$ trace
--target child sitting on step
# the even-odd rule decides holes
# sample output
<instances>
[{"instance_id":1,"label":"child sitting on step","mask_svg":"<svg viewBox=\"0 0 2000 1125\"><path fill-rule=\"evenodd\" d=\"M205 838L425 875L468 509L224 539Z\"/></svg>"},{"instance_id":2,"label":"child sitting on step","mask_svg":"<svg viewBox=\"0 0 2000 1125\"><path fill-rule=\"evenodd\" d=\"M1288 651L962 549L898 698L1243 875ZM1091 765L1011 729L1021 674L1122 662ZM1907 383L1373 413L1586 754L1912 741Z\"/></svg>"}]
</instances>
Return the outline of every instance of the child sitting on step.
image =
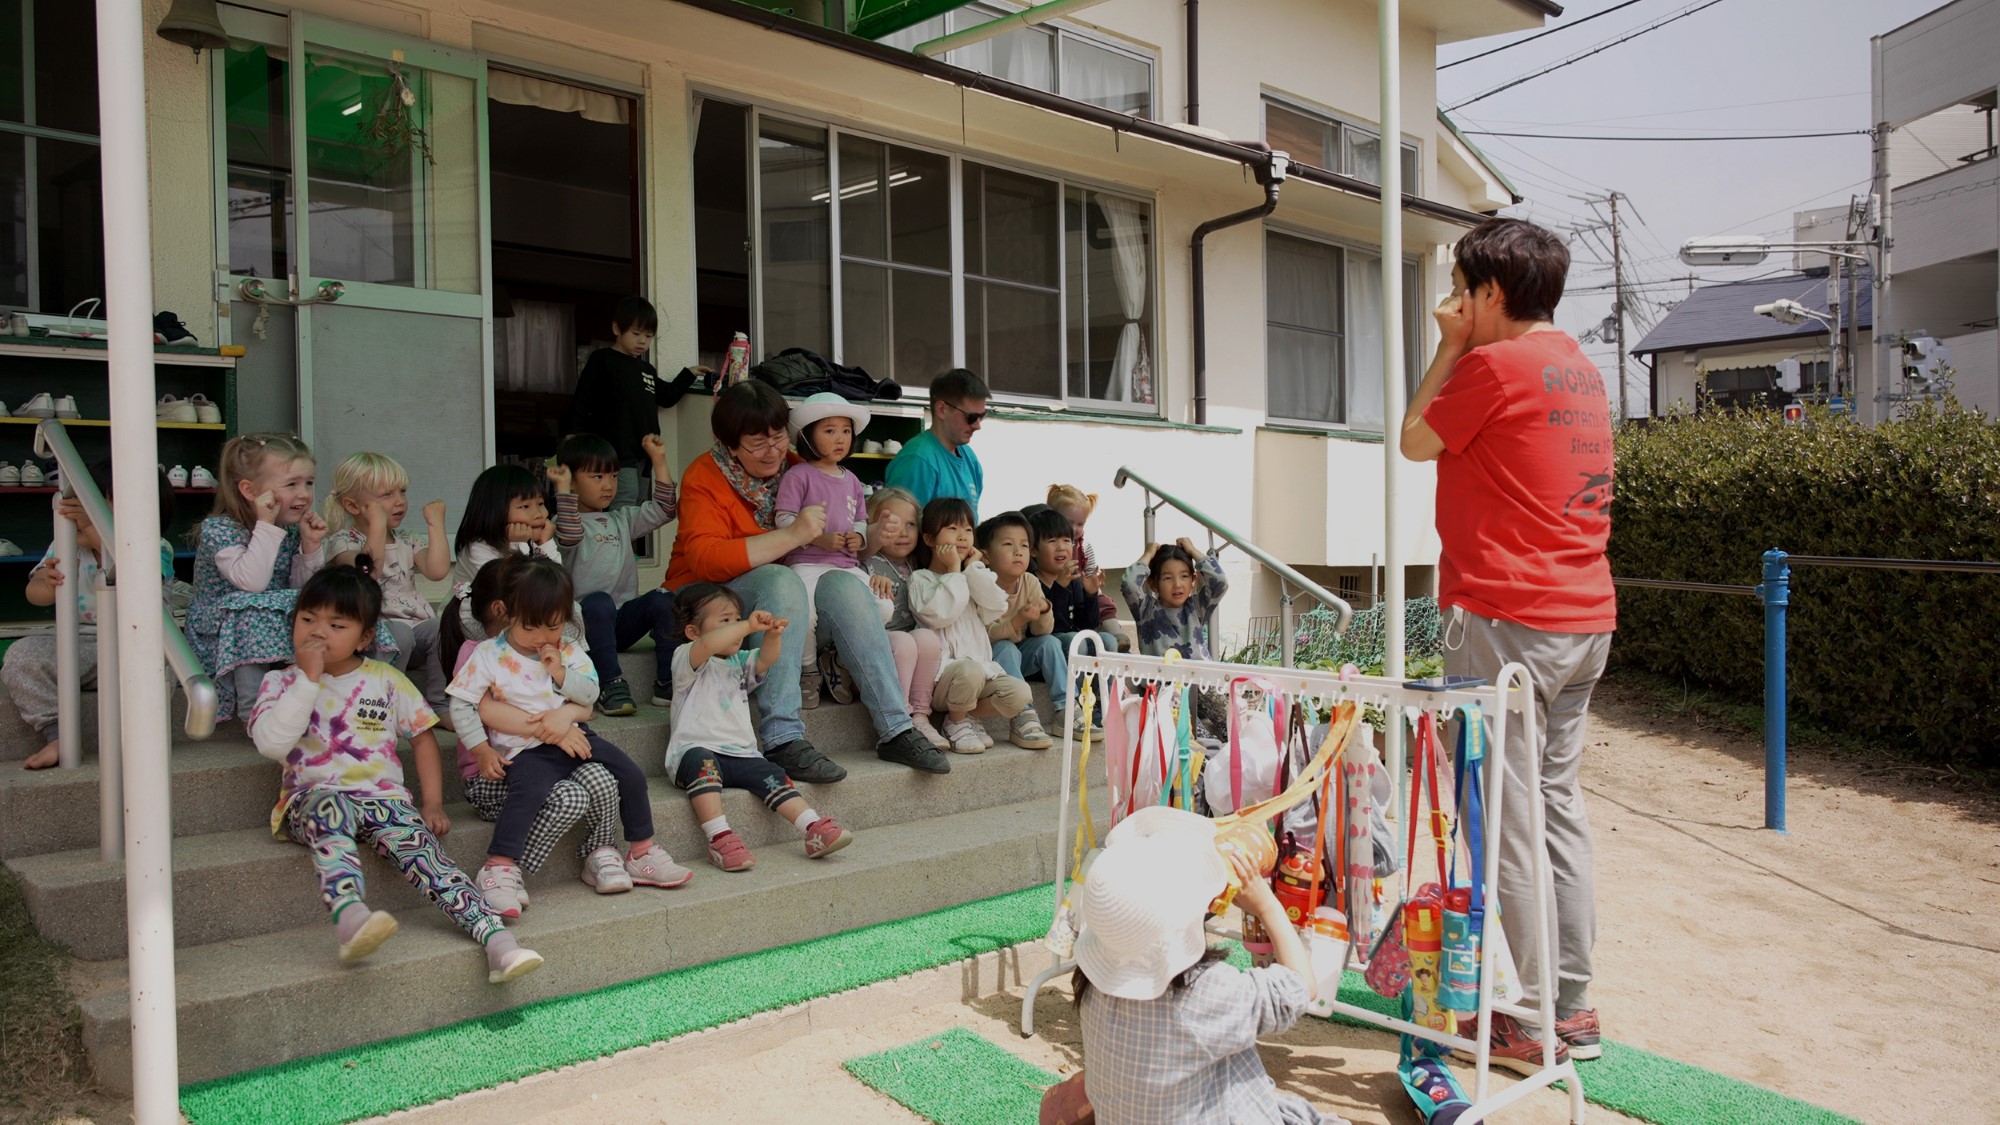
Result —
<instances>
[{"instance_id":1,"label":"child sitting on step","mask_svg":"<svg viewBox=\"0 0 2000 1125\"><path fill-rule=\"evenodd\" d=\"M881 487L868 499L870 552L863 561L872 591L889 613L885 624L893 658L915 731L942 751L951 745L931 722L932 694L940 663L940 639L935 631L918 625L910 608L907 583L912 573L912 558L919 541L920 510L913 495L900 487Z\"/></svg>"},{"instance_id":2,"label":"child sitting on step","mask_svg":"<svg viewBox=\"0 0 2000 1125\"><path fill-rule=\"evenodd\" d=\"M503 983L536 970L542 956L520 946L437 842L451 825L443 810L442 774L433 713L408 679L391 665L362 655L362 646L374 635L382 604L381 588L359 568L337 567L317 572L299 592L292 613L293 666L265 675L248 726L258 752L283 764L280 794L271 816L272 834L309 847L333 921L343 963L366 957L397 931L395 918L366 906L357 846L366 842L397 865L407 880L485 947L489 983ZM411 739L423 800L421 815L413 805L396 751L399 737Z\"/></svg>"},{"instance_id":3,"label":"child sitting on step","mask_svg":"<svg viewBox=\"0 0 2000 1125\"><path fill-rule=\"evenodd\" d=\"M434 657L438 644L439 622L432 606L417 587L416 576L439 582L449 574L452 564L450 541L444 530L445 507L441 500L432 500L422 507L423 533L402 529L409 510L409 479L405 468L383 453L361 452L350 455L337 466L323 512L329 531L326 548L330 563L352 565L362 553L368 555L384 595L384 620L397 645L396 667L407 674L414 667L427 673L425 697L434 710L445 705L445 680Z\"/></svg>"},{"instance_id":4,"label":"child sitting on step","mask_svg":"<svg viewBox=\"0 0 2000 1125\"><path fill-rule=\"evenodd\" d=\"M1009 674L994 659L988 628L1008 611L1008 599L975 548L973 510L961 497L939 497L925 507L921 527L920 568L912 572L908 590L910 605L918 622L939 632L941 665L932 700L947 713L943 733L955 753L977 754L994 745L975 718L975 713L1012 719L1030 705L1032 698L1028 684Z\"/></svg>"},{"instance_id":5,"label":"child sitting on step","mask_svg":"<svg viewBox=\"0 0 2000 1125\"><path fill-rule=\"evenodd\" d=\"M783 473L776 494L775 523L780 529L792 525L807 508L818 507L824 514L824 529L818 537L784 555L780 561L791 567L804 583L805 611L799 642L803 645L801 669L801 707L810 709L819 705L822 682L815 605L819 583L834 570L845 570L866 582L858 557L866 545L867 502L861 480L843 465L872 416L869 409L828 391L812 395L790 411L789 421L800 460Z\"/></svg>"},{"instance_id":6,"label":"child sitting on step","mask_svg":"<svg viewBox=\"0 0 2000 1125\"><path fill-rule=\"evenodd\" d=\"M755 859L724 816L722 794L724 788L746 789L805 833L805 855L816 860L848 845L853 834L809 806L780 768L763 757L756 738L748 694L760 685L779 657L789 622L761 610L744 616L741 596L726 586L698 582L679 591L677 601L686 642L674 651L672 666L677 706L666 758L666 772L688 795L707 842L710 862L724 871L745 871L754 866ZM758 649L744 650L744 641L755 632L763 634Z\"/></svg>"},{"instance_id":7,"label":"child sitting on step","mask_svg":"<svg viewBox=\"0 0 2000 1125\"><path fill-rule=\"evenodd\" d=\"M488 727L488 745L496 760L503 762L508 789L477 884L496 913L515 918L529 902L520 868L530 830L554 786L589 761L603 765L617 781L624 834L632 846L623 859L613 846L600 847L587 855L581 879L593 887L622 873L634 884L667 888L683 886L693 875L656 845L645 774L627 755L583 725L516 735ZM562 638L573 603L573 584L561 564L537 555L508 559L501 579L507 626L474 649L449 686L455 723L473 724L487 695L544 719L568 703L594 706L599 688L594 668L580 646Z\"/></svg>"},{"instance_id":8,"label":"child sitting on step","mask_svg":"<svg viewBox=\"0 0 2000 1125\"><path fill-rule=\"evenodd\" d=\"M497 821L509 793L505 764L489 742L488 728L548 741L561 739L571 727L591 718L591 707L569 702L552 712L535 715L493 698L490 690L466 725L458 730L458 765L467 801L482 820ZM616 779L604 765L587 761L553 787L529 829L519 865L525 875L539 871L560 840L581 820L588 829L576 855L586 860L596 850L615 848L619 826L619 792ZM479 644L507 626L505 578L521 571L508 560L492 560L483 566L468 589L446 603L441 619L441 643L456 653L451 668L455 676ZM608 868L599 872L595 888L600 895L632 890L630 878Z\"/></svg>"}]
</instances>

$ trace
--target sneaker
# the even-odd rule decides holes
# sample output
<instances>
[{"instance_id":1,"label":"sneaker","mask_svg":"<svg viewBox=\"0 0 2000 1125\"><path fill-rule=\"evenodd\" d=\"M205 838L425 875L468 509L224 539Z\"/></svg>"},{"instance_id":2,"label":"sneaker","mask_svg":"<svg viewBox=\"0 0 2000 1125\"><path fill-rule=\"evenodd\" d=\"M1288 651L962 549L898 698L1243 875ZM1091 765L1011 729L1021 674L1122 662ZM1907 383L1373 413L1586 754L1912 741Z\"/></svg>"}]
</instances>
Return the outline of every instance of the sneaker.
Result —
<instances>
[{"instance_id":1,"label":"sneaker","mask_svg":"<svg viewBox=\"0 0 2000 1125\"><path fill-rule=\"evenodd\" d=\"M692 871L674 862L664 849L656 845L642 856L625 858L623 867L635 885L671 889L684 885L692 879Z\"/></svg>"},{"instance_id":2,"label":"sneaker","mask_svg":"<svg viewBox=\"0 0 2000 1125\"><path fill-rule=\"evenodd\" d=\"M1053 739L1048 735L1036 715L1031 711L1022 711L1012 719L1010 727L1010 740L1014 745L1031 750L1044 750L1053 746Z\"/></svg>"},{"instance_id":3,"label":"sneaker","mask_svg":"<svg viewBox=\"0 0 2000 1125\"><path fill-rule=\"evenodd\" d=\"M833 649L829 646L820 653L820 665L825 692L834 703L843 705L852 704L858 698L854 680Z\"/></svg>"},{"instance_id":4,"label":"sneaker","mask_svg":"<svg viewBox=\"0 0 2000 1125\"><path fill-rule=\"evenodd\" d=\"M489 984L500 984L514 980L533 972L544 963L544 958L532 949L516 948L495 959L489 958Z\"/></svg>"},{"instance_id":5,"label":"sneaker","mask_svg":"<svg viewBox=\"0 0 2000 1125\"><path fill-rule=\"evenodd\" d=\"M154 322L155 343L173 346L199 347L199 340L185 325L177 315L170 311L157 312Z\"/></svg>"},{"instance_id":6,"label":"sneaker","mask_svg":"<svg viewBox=\"0 0 2000 1125\"><path fill-rule=\"evenodd\" d=\"M44 472L37 462L31 460L23 463L20 472L20 482L23 487L43 487L47 484Z\"/></svg>"},{"instance_id":7,"label":"sneaker","mask_svg":"<svg viewBox=\"0 0 2000 1125\"><path fill-rule=\"evenodd\" d=\"M339 946L339 962L348 963L368 957L398 931L398 923L387 911L373 911L354 935Z\"/></svg>"},{"instance_id":8,"label":"sneaker","mask_svg":"<svg viewBox=\"0 0 2000 1125\"><path fill-rule=\"evenodd\" d=\"M955 752L968 755L983 753L986 748L985 742L978 725L974 720L968 718L959 720L947 720L943 728L943 733L950 742L950 749Z\"/></svg>"},{"instance_id":9,"label":"sneaker","mask_svg":"<svg viewBox=\"0 0 2000 1125\"><path fill-rule=\"evenodd\" d=\"M605 846L594 850L585 858L580 880L601 895L627 892L633 889L634 883L632 877L627 873L624 861L615 847Z\"/></svg>"},{"instance_id":10,"label":"sneaker","mask_svg":"<svg viewBox=\"0 0 2000 1125\"><path fill-rule=\"evenodd\" d=\"M604 715L614 717L630 716L636 713L636 706L624 678L620 677L606 681L601 686L600 694L596 704L598 710Z\"/></svg>"},{"instance_id":11,"label":"sneaker","mask_svg":"<svg viewBox=\"0 0 2000 1125\"><path fill-rule=\"evenodd\" d=\"M1072 730L1073 741L1080 744L1087 740L1095 742L1104 740L1104 733L1101 725L1090 721L1088 716L1083 711L1077 711Z\"/></svg>"},{"instance_id":12,"label":"sneaker","mask_svg":"<svg viewBox=\"0 0 2000 1125\"><path fill-rule=\"evenodd\" d=\"M0 461L0 487L18 487L21 483L21 470L10 462Z\"/></svg>"},{"instance_id":13,"label":"sneaker","mask_svg":"<svg viewBox=\"0 0 2000 1125\"><path fill-rule=\"evenodd\" d=\"M893 439L882 442L882 451L885 455L892 456L900 453L903 449L903 443Z\"/></svg>"},{"instance_id":14,"label":"sneaker","mask_svg":"<svg viewBox=\"0 0 2000 1125\"><path fill-rule=\"evenodd\" d=\"M847 776L847 771L829 759L802 737L765 752L765 757L782 769L791 780L822 784L838 782Z\"/></svg>"},{"instance_id":15,"label":"sneaker","mask_svg":"<svg viewBox=\"0 0 2000 1125\"><path fill-rule=\"evenodd\" d=\"M950 743L932 723L929 714L912 714L912 729L941 751L949 749Z\"/></svg>"},{"instance_id":16,"label":"sneaker","mask_svg":"<svg viewBox=\"0 0 2000 1125\"><path fill-rule=\"evenodd\" d=\"M475 882L489 909L494 913L507 918L519 918L526 904L521 891L521 877L517 866L489 864L479 870Z\"/></svg>"},{"instance_id":17,"label":"sneaker","mask_svg":"<svg viewBox=\"0 0 2000 1125\"><path fill-rule=\"evenodd\" d=\"M755 859L738 834L731 830L725 830L708 840L708 857L711 864L726 872L748 871L754 867Z\"/></svg>"},{"instance_id":18,"label":"sneaker","mask_svg":"<svg viewBox=\"0 0 2000 1125\"><path fill-rule=\"evenodd\" d=\"M950 764L943 754L913 727L878 743L876 750L878 758L929 773L942 774L951 772Z\"/></svg>"},{"instance_id":19,"label":"sneaker","mask_svg":"<svg viewBox=\"0 0 2000 1125\"><path fill-rule=\"evenodd\" d=\"M991 749L996 745L996 741L986 727L985 722L978 720L972 720L972 725L980 740L984 749Z\"/></svg>"},{"instance_id":20,"label":"sneaker","mask_svg":"<svg viewBox=\"0 0 2000 1125\"><path fill-rule=\"evenodd\" d=\"M54 399L54 416L60 419L79 419L81 416L73 396L63 395Z\"/></svg>"},{"instance_id":21,"label":"sneaker","mask_svg":"<svg viewBox=\"0 0 2000 1125\"><path fill-rule=\"evenodd\" d=\"M1578 1010L1567 1018L1559 1019L1556 1024L1556 1031L1559 1038L1568 1049L1569 1056L1578 1060L1590 1060L1600 1058L1603 1054L1597 1013L1594 1009Z\"/></svg>"},{"instance_id":22,"label":"sneaker","mask_svg":"<svg viewBox=\"0 0 2000 1125\"><path fill-rule=\"evenodd\" d=\"M220 407L200 392L190 396L188 401L192 404L196 412L197 421L203 424L220 424L222 420Z\"/></svg>"},{"instance_id":23,"label":"sneaker","mask_svg":"<svg viewBox=\"0 0 2000 1125\"><path fill-rule=\"evenodd\" d=\"M49 392L41 392L36 394L25 404L13 412L13 416L39 418L45 419L55 417L56 410L53 398Z\"/></svg>"},{"instance_id":24,"label":"sneaker","mask_svg":"<svg viewBox=\"0 0 2000 1125\"><path fill-rule=\"evenodd\" d=\"M1494 1011L1491 1016L1491 1032L1489 1042L1490 1064L1508 1069L1525 1076L1533 1076L1542 1070L1543 1048L1539 1040L1529 1036L1514 1017ZM1560 1065L1569 1058L1568 1048L1559 1036L1556 1047L1555 1064ZM1454 1056L1471 1062L1474 1058L1471 1051L1454 1050Z\"/></svg>"},{"instance_id":25,"label":"sneaker","mask_svg":"<svg viewBox=\"0 0 2000 1125\"><path fill-rule=\"evenodd\" d=\"M9 558L20 558L25 557L22 548L11 539L0 538L0 557Z\"/></svg>"},{"instance_id":26,"label":"sneaker","mask_svg":"<svg viewBox=\"0 0 2000 1125\"><path fill-rule=\"evenodd\" d=\"M800 680L801 710L817 709L821 701L821 674L816 668L802 671Z\"/></svg>"},{"instance_id":27,"label":"sneaker","mask_svg":"<svg viewBox=\"0 0 2000 1125\"><path fill-rule=\"evenodd\" d=\"M217 487L216 479L212 472L204 466L196 465L189 475L189 487L212 489Z\"/></svg>"},{"instance_id":28,"label":"sneaker","mask_svg":"<svg viewBox=\"0 0 2000 1125\"><path fill-rule=\"evenodd\" d=\"M198 421L198 416L195 406L191 401L177 399L171 394L163 395L156 405L156 422L177 424L194 423ZM37 398L48 397L44 395Z\"/></svg>"},{"instance_id":29,"label":"sneaker","mask_svg":"<svg viewBox=\"0 0 2000 1125\"><path fill-rule=\"evenodd\" d=\"M656 678L652 686L651 703L657 707L670 707L672 702L673 688L672 680Z\"/></svg>"},{"instance_id":30,"label":"sneaker","mask_svg":"<svg viewBox=\"0 0 2000 1125\"><path fill-rule=\"evenodd\" d=\"M823 815L806 830L805 851L809 859L822 858L848 845L853 839L853 834L829 817Z\"/></svg>"},{"instance_id":31,"label":"sneaker","mask_svg":"<svg viewBox=\"0 0 2000 1125\"><path fill-rule=\"evenodd\" d=\"M182 466L177 465L167 471L166 475L169 485L176 488L189 487L190 479L189 471Z\"/></svg>"}]
</instances>

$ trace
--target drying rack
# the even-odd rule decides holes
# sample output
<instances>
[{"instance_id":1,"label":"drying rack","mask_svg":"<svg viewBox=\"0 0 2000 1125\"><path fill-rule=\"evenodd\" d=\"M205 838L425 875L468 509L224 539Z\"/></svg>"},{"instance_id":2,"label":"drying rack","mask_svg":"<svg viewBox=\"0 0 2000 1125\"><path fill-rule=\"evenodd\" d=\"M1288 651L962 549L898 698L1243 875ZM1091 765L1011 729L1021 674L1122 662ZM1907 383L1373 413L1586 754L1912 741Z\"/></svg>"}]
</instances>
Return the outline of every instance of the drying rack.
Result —
<instances>
[{"instance_id":1,"label":"drying rack","mask_svg":"<svg viewBox=\"0 0 2000 1125\"><path fill-rule=\"evenodd\" d=\"M1462 707L1478 707L1491 727L1485 758L1485 884L1488 889L1488 926L1497 925L1499 910L1521 913L1521 905L1501 901L1497 893L1508 729L1511 722L1528 724L1529 776L1538 776L1542 742L1532 711L1533 687L1524 665L1508 663L1492 685L1443 691L1419 690L1397 680L1293 669L1178 660L1100 651L1095 633L1084 632L1072 640L1068 661L1071 678L1092 677L1098 699L1107 697L1103 686L1113 677L1135 684L1226 691L1232 678L1254 675L1270 682L1277 691L1326 711L1345 701L1402 714L1432 710L1442 719ZM1538 950L1537 1010L1502 1001L1494 995L1496 941L1482 941L1478 1012L1474 1039L1441 1031L1324 996L1314 1009L1468 1052L1474 1057L1472 1105L1458 1120L1471 1125L1543 1088L1565 1082L1574 1124L1585 1121L1584 1091L1573 1060L1552 1064L1557 1049L1553 945L1547 919L1554 886L1546 845L1546 821L1541 802L1533 802L1529 815L1535 861L1534 941ZM1538 1024L1545 1064L1537 1073L1495 1093L1491 1087L1490 1022L1495 1011ZM1053 887L1058 912L1066 898L1072 866L1068 861L1075 768L1074 712L1080 691L1070 690L1062 727L1063 770L1057 833L1059 875ZM1022 1006L1021 1033L1033 1036L1033 1004L1042 987L1074 968L1074 961L1060 957L1028 983ZM1364 970L1366 953L1350 940L1345 960L1346 971Z\"/></svg>"}]
</instances>

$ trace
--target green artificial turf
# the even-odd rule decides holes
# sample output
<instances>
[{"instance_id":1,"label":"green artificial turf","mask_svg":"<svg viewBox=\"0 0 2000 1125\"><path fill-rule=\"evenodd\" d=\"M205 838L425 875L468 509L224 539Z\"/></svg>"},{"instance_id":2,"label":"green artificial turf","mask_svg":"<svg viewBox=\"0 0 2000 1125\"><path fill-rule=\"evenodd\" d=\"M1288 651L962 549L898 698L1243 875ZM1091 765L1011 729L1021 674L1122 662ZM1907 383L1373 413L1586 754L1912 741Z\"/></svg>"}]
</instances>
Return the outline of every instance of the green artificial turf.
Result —
<instances>
[{"instance_id":1,"label":"green artificial turf","mask_svg":"<svg viewBox=\"0 0 2000 1125\"><path fill-rule=\"evenodd\" d=\"M936 1125L1022 1125L1036 1121L1044 1091L1059 1078L1021 1059L967 1028L953 1027L940 1034L873 1055L847 1060L843 1068L862 1082Z\"/></svg>"}]
</instances>

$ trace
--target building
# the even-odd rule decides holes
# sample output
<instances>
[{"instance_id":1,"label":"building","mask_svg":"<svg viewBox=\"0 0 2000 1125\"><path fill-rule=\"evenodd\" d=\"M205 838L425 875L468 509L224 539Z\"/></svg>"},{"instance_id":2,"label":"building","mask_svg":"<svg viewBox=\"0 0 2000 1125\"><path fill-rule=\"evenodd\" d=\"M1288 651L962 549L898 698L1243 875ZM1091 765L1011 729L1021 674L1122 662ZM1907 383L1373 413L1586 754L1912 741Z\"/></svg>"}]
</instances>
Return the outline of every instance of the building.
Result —
<instances>
[{"instance_id":1,"label":"building","mask_svg":"<svg viewBox=\"0 0 2000 1125\"><path fill-rule=\"evenodd\" d=\"M1757 306L1791 299L1818 313L1828 311L1829 272L1822 264L1803 273L1702 287L1674 307L1630 351L1649 368L1649 415L1658 416L1678 408L1695 409L1708 404L1734 407L1759 404L1782 405L1794 397L1779 388L1780 370L1799 365L1799 397L1821 401L1834 396L1828 382L1832 361L1827 325L1814 320L1791 326L1755 311ZM1853 355L1858 386L1873 386L1872 283L1863 270L1850 286L1835 287L1839 296L1855 301L1843 315L1853 319L1856 331Z\"/></svg>"}]
</instances>

